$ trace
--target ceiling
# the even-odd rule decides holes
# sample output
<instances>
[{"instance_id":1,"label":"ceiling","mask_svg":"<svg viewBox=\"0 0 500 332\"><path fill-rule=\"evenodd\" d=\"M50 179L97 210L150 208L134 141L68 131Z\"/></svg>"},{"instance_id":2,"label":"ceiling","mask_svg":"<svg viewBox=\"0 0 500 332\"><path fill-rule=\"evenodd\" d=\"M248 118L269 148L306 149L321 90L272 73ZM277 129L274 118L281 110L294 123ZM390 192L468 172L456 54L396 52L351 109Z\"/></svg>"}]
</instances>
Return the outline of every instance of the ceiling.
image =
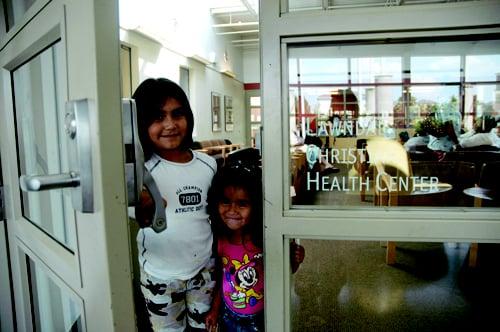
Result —
<instances>
[{"instance_id":1,"label":"ceiling","mask_svg":"<svg viewBox=\"0 0 500 332\"><path fill-rule=\"evenodd\" d=\"M223 35L227 36L235 47L256 47L259 42L259 19L258 15L259 11L258 4L259 0L211 0L211 15L214 22L213 26L214 30L217 35Z\"/></svg>"}]
</instances>

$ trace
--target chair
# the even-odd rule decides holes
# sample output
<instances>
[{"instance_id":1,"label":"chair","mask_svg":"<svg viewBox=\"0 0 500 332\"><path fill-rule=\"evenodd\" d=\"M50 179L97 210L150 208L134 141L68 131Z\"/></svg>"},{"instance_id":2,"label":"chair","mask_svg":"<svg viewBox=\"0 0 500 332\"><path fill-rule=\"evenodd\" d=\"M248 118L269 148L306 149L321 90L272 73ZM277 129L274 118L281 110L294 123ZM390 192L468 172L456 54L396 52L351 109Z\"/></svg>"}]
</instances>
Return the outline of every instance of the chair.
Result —
<instances>
[{"instance_id":1,"label":"chair","mask_svg":"<svg viewBox=\"0 0 500 332\"><path fill-rule=\"evenodd\" d=\"M412 176L412 171L408 153L400 143L396 141L377 138L369 140L366 146L370 160L370 165L374 167L374 204L378 206L398 206L400 195L408 195L414 189L410 180L407 187L398 185L401 177L408 178ZM394 241L387 241L386 246L386 264L391 265L395 264L396 254L396 246ZM396 186L393 185L396 180Z\"/></svg>"},{"instance_id":2,"label":"chair","mask_svg":"<svg viewBox=\"0 0 500 332\"><path fill-rule=\"evenodd\" d=\"M413 191L413 185L410 180L407 186L397 184L413 175L408 153L398 141L376 138L368 141L366 148L370 161L370 166L374 168L374 204L381 206L398 206L399 196L407 195ZM399 178L406 178L402 180Z\"/></svg>"},{"instance_id":3,"label":"chair","mask_svg":"<svg viewBox=\"0 0 500 332\"><path fill-rule=\"evenodd\" d=\"M367 150L370 157L370 163L374 169L374 204L378 206L388 206L423 205L427 206L453 188L450 184L441 182L419 183L414 184L411 179L414 175L408 152L404 148L398 141L377 138L368 141ZM394 241L387 241L386 258L386 263L390 265L395 263L396 255L396 245Z\"/></svg>"}]
</instances>

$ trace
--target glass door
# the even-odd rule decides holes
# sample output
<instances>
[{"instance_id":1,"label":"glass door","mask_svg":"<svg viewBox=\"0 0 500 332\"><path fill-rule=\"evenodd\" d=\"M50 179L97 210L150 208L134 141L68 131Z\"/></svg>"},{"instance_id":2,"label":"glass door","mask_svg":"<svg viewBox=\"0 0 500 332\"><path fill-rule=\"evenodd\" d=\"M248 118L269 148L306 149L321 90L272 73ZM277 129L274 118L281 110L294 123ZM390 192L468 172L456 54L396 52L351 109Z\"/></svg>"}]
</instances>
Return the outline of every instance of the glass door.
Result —
<instances>
[{"instance_id":1,"label":"glass door","mask_svg":"<svg viewBox=\"0 0 500 332\"><path fill-rule=\"evenodd\" d=\"M6 16L8 30L1 40L0 49L1 125L1 152L6 204L6 219L10 262L12 273L16 325L19 330L55 331L72 330L125 330L134 325L125 188L122 166L121 139L118 24L116 0L97 5L92 1L8 1Z\"/></svg>"},{"instance_id":2,"label":"glass door","mask_svg":"<svg viewBox=\"0 0 500 332\"><path fill-rule=\"evenodd\" d=\"M417 122L430 115L433 123L448 123L446 134L452 135L459 116L464 120L460 124L466 131L475 120L498 114L497 84L498 29L482 29L486 21L500 23L498 17L489 21L487 13L499 9L498 3L484 2L473 10L463 3L443 6L424 4L407 9L371 8L287 12L292 1L262 1L260 10L262 94L264 133L263 152L266 295L266 331L367 330L413 329L407 323L418 320L420 329L445 329L455 325L463 328L470 323L461 319L466 316L476 323L496 320L487 295L498 289L483 268L488 264L497 265L500 237L498 199L485 195L479 207L470 196L475 192L491 193L493 181L481 181L485 163L498 167L498 154L452 151L444 153L429 152L436 160L420 159L420 150L410 154L404 147L405 134L414 137ZM433 315L447 304L432 302L448 295L458 297L457 311L445 313L447 322L434 324L431 315L421 314L427 309ZM305 261L294 275L290 269L289 243L297 238L305 248ZM468 294L463 285L471 275L479 276L474 285L491 284L475 294L480 301L462 301ZM492 261L483 256L483 267L477 268L476 261L482 248L497 248ZM426 253L423 274L414 273L415 259L421 251ZM448 278L450 270L461 271L463 278ZM478 62L487 63L490 74L478 70ZM445 137L441 128L432 133L435 138ZM457 293L440 289L442 283ZM419 15L419 22L404 19ZM366 272L366 267L375 267L372 273ZM444 23L444 18L457 24ZM397 282L391 273L398 274Z\"/></svg>"}]
</instances>

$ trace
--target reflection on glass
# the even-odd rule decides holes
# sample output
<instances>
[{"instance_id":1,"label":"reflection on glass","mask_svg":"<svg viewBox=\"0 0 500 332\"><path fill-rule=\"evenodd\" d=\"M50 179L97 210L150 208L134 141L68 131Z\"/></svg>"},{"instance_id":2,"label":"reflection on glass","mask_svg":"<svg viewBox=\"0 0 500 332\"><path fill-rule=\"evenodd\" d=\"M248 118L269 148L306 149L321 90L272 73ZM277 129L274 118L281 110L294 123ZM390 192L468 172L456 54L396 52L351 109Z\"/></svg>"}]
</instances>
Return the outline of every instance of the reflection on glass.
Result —
<instances>
[{"instance_id":1,"label":"reflection on glass","mask_svg":"<svg viewBox=\"0 0 500 332\"><path fill-rule=\"evenodd\" d=\"M62 49L59 42L40 54L13 72L15 109L17 129L18 147L21 174L32 175L44 175L68 172L67 149L64 128L64 99L61 86L63 72L61 66ZM22 192L22 198L23 216L41 228L69 248L75 248L74 221L74 216L69 193L62 190L50 190L38 192Z\"/></svg>"},{"instance_id":2,"label":"reflection on glass","mask_svg":"<svg viewBox=\"0 0 500 332\"><path fill-rule=\"evenodd\" d=\"M348 80L348 67L346 58L335 59L337 58L330 59L326 58L314 58L310 59L301 59L295 63L296 68L290 71L290 73L297 72L297 81L303 84L314 83L326 83L333 84L340 83L345 84Z\"/></svg>"},{"instance_id":3,"label":"reflection on glass","mask_svg":"<svg viewBox=\"0 0 500 332\"><path fill-rule=\"evenodd\" d=\"M460 56L411 56L411 74L412 82L426 83L433 82L460 82Z\"/></svg>"},{"instance_id":4,"label":"reflection on glass","mask_svg":"<svg viewBox=\"0 0 500 332\"><path fill-rule=\"evenodd\" d=\"M291 304L291 331L425 331L478 330L497 320L497 298L491 294L499 294L500 288L498 281L500 274L497 264L500 244L478 244L478 261L470 260L477 244L461 243L439 243L312 240L300 239L300 243L305 249L305 259L296 273L292 275L290 294ZM388 254L393 258L392 262L387 261Z\"/></svg>"},{"instance_id":5,"label":"reflection on glass","mask_svg":"<svg viewBox=\"0 0 500 332\"><path fill-rule=\"evenodd\" d=\"M31 289L30 290L32 305L34 316L35 331L45 331L49 332L56 331L83 331L82 326L82 306L76 295L66 288L60 288L46 272L34 261L27 257L27 263L29 268Z\"/></svg>"},{"instance_id":6,"label":"reflection on glass","mask_svg":"<svg viewBox=\"0 0 500 332\"><path fill-rule=\"evenodd\" d=\"M443 3L443 0L425 0L401 1L375 0L326 0L328 1L320 0L288 0L288 11L293 12L307 10L335 10L349 8L361 9L368 7L377 7L398 5L396 6L418 5L423 3L427 4L432 3ZM464 1L472 1L470 0L461 0Z\"/></svg>"},{"instance_id":7,"label":"reflection on glass","mask_svg":"<svg viewBox=\"0 0 500 332\"><path fill-rule=\"evenodd\" d=\"M305 0L307 1L301 0L288 0L288 4L290 12L295 11L304 10L317 9L321 9L322 7L322 0Z\"/></svg>"},{"instance_id":8,"label":"reflection on glass","mask_svg":"<svg viewBox=\"0 0 500 332\"><path fill-rule=\"evenodd\" d=\"M470 55L466 56L466 66L467 70L465 79L468 82L500 81L500 54L492 54L490 55Z\"/></svg>"},{"instance_id":9,"label":"reflection on glass","mask_svg":"<svg viewBox=\"0 0 500 332\"><path fill-rule=\"evenodd\" d=\"M380 83L401 82L402 68L401 57L367 57L363 58L351 58L351 74L352 83Z\"/></svg>"},{"instance_id":10,"label":"reflection on glass","mask_svg":"<svg viewBox=\"0 0 500 332\"><path fill-rule=\"evenodd\" d=\"M500 73L480 77L493 79L489 82L464 82L464 75L474 68L473 61L496 62L488 68L500 68L500 42L467 42L419 43L367 45L318 45L289 47L289 66L288 105L290 136L290 201L295 209L301 205L320 205L330 208L341 206L389 207L408 206L446 206L459 207L500 206L500 194L475 196L479 183L487 183L481 175L483 164L488 163L500 173L500 139L498 129L490 126L487 133L478 133L474 124L481 120L484 131L484 123L493 121L500 116ZM489 136L472 147L468 144L471 135L475 138ZM489 185L486 189L495 193L500 192L500 188ZM474 56L468 56L467 51L474 51ZM482 51L491 55L477 56Z\"/></svg>"},{"instance_id":11,"label":"reflection on glass","mask_svg":"<svg viewBox=\"0 0 500 332\"><path fill-rule=\"evenodd\" d=\"M15 24L15 23L19 21L28 10L35 2L36 0L6 0L2 2L2 6L5 1L4 7L6 10L7 25L9 31Z\"/></svg>"},{"instance_id":12,"label":"reflection on glass","mask_svg":"<svg viewBox=\"0 0 500 332\"><path fill-rule=\"evenodd\" d=\"M490 84L467 84L465 88L464 111L464 127L469 131L473 129L475 119L482 116L487 116L498 117L500 98L500 87L498 84L494 85ZM500 63L500 57L499 59L499 65ZM500 75L499 80L500 82Z\"/></svg>"}]
</instances>

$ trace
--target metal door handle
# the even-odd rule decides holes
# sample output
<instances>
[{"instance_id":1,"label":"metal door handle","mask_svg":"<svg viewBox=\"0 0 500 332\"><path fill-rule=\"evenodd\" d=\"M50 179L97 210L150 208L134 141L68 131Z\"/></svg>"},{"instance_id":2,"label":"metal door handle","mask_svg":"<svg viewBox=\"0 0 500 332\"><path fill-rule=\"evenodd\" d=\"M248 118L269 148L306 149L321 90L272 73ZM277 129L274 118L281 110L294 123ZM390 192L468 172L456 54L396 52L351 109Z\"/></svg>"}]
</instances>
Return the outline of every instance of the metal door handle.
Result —
<instances>
[{"instance_id":1,"label":"metal door handle","mask_svg":"<svg viewBox=\"0 0 500 332\"><path fill-rule=\"evenodd\" d=\"M153 220L151 226L156 233L159 233L163 231L167 228L167 221L165 212L165 208L162 197L158 189L154 180L148 170L144 167L144 185L147 189L151 195L154 202L155 208L155 212Z\"/></svg>"},{"instance_id":2,"label":"metal door handle","mask_svg":"<svg viewBox=\"0 0 500 332\"><path fill-rule=\"evenodd\" d=\"M20 186L23 191L39 191L79 186L80 182L80 178L78 174L74 172L70 172L68 173L57 174L47 175L22 175L20 178Z\"/></svg>"},{"instance_id":3,"label":"metal door handle","mask_svg":"<svg viewBox=\"0 0 500 332\"><path fill-rule=\"evenodd\" d=\"M95 111L95 104L88 99L80 99L66 102L65 126L68 142L67 152L69 164L67 173L43 175L21 175L19 179L21 189L24 191L38 191L63 188L70 188L72 203L74 209L84 213L94 213L94 207L93 176L92 161L91 132L90 127L90 115L91 109Z\"/></svg>"},{"instance_id":4,"label":"metal door handle","mask_svg":"<svg viewBox=\"0 0 500 332\"><path fill-rule=\"evenodd\" d=\"M151 227L157 234L163 231L167 228L167 222L164 202L160 192L154 180L149 172L144 165L144 156L138 133L137 113L135 101L132 99L123 98L122 101L123 138L125 148L126 164L126 171L128 198L128 204L131 206L139 204L139 198L144 187L148 190L154 203L155 209Z\"/></svg>"}]
</instances>

